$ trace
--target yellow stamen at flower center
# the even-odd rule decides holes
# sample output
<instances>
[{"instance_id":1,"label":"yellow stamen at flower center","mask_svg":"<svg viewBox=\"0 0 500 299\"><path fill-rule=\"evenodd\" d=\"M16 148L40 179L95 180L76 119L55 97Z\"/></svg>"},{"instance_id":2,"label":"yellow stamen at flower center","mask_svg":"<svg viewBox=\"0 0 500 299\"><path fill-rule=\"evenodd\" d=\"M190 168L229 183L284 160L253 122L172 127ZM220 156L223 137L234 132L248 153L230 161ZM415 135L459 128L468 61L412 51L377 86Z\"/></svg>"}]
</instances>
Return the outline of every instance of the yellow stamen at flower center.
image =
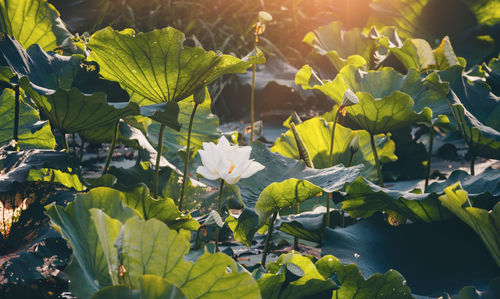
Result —
<instances>
[{"instance_id":1,"label":"yellow stamen at flower center","mask_svg":"<svg viewBox=\"0 0 500 299\"><path fill-rule=\"evenodd\" d=\"M235 167L235 165L231 165L230 170L229 168L228 174L231 174Z\"/></svg>"}]
</instances>

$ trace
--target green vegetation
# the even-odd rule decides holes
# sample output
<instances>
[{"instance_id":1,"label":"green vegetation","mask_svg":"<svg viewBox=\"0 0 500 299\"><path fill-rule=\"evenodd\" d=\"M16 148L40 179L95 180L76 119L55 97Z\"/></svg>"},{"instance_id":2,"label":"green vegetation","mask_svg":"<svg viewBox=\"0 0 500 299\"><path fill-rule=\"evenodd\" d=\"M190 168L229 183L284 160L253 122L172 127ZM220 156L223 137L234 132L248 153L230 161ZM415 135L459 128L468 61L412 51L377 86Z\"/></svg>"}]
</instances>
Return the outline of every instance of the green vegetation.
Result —
<instances>
[{"instance_id":1,"label":"green vegetation","mask_svg":"<svg viewBox=\"0 0 500 299\"><path fill-rule=\"evenodd\" d=\"M0 298L15 298L223 298L500 298L500 55L498 1L439 0L183 1L118 1L0 0ZM280 111L267 111L265 104L279 101L279 91L305 101L279 103ZM268 136L268 113L278 120L280 136ZM240 115L247 117L234 124L225 122Z\"/></svg>"}]
</instances>

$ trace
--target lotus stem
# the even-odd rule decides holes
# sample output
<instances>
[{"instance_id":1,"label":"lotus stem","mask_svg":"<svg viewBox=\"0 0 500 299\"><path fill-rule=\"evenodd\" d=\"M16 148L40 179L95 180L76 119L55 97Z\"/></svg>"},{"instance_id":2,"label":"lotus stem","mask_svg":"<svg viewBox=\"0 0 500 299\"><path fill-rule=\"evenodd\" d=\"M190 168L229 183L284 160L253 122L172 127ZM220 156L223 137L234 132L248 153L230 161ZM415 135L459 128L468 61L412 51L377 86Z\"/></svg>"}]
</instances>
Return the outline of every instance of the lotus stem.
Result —
<instances>
[{"instance_id":1,"label":"lotus stem","mask_svg":"<svg viewBox=\"0 0 500 299\"><path fill-rule=\"evenodd\" d=\"M471 156L470 167L470 172L473 177L475 174L475 155L473 152Z\"/></svg>"},{"instance_id":2,"label":"lotus stem","mask_svg":"<svg viewBox=\"0 0 500 299\"><path fill-rule=\"evenodd\" d=\"M250 100L251 108L250 116L251 120L251 132L250 141L253 142L254 140L254 129L255 117L254 113L255 105L255 93L256 73L256 66L255 63L252 67L252 79L251 98Z\"/></svg>"},{"instance_id":3,"label":"lotus stem","mask_svg":"<svg viewBox=\"0 0 500 299\"><path fill-rule=\"evenodd\" d=\"M299 238L295 236L294 239L294 250L298 251L299 249ZM295 211L297 215L300 214L300 205L298 202L296 206L296 211Z\"/></svg>"},{"instance_id":4,"label":"lotus stem","mask_svg":"<svg viewBox=\"0 0 500 299\"><path fill-rule=\"evenodd\" d=\"M184 163L184 171L180 197L179 202L179 209L182 213L183 205L183 200L184 198L186 181L188 180L187 176L188 172L190 155L190 150L191 136L194 117L199 104L195 102L191 115L188 130L186 157Z\"/></svg>"},{"instance_id":5,"label":"lotus stem","mask_svg":"<svg viewBox=\"0 0 500 299\"><path fill-rule=\"evenodd\" d=\"M218 207L217 211L219 215L221 215L222 218L221 212L222 208L222 198L223 194L224 180L221 179L220 189L219 190ZM218 246L219 240L220 229L218 225L216 226L215 235L215 246L214 253L217 253L219 250Z\"/></svg>"},{"instance_id":6,"label":"lotus stem","mask_svg":"<svg viewBox=\"0 0 500 299\"><path fill-rule=\"evenodd\" d=\"M379 181L379 185L380 187L384 187L383 177L382 175L381 166L377 151L373 134L370 134L370 140L376 166Z\"/></svg>"},{"instance_id":7,"label":"lotus stem","mask_svg":"<svg viewBox=\"0 0 500 299\"><path fill-rule=\"evenodd\" d=\"M432 126L431 125L429 136L429 149L426 174L425 185L425 190L428 186L430 177L431 167L432 156L433 148L434 131L434 127Z\"/></svg>"},{"instance_id":8,"label":"lotus stem","mask_svg":"<svg viewBox=\"0 0 500 299\"><path fill-rule=\"evenodd\" d=\"M103 175L107 174L109 169L110 164L114 151L118 137L118 131L119 127L120 119L119 119L115 121L113 136L112 142L109 150L108 154L103 171Z\"/></svg>"},{"instance_id":9,"label":"lotus stem","mask_svg":"<svg viewBox=\"0 0 500 299\"><path fill-rule=\"evenodd\" d=\"M20 94L19 85L17 85L14 87L15 95L15 109L13 134L13 138L16 142L16 144L18 140L19 122L19 118L20 110L19 112L20 100Z\"/></svg>"},{"instance_id":10,"label":"lotus stem","mask_svg":"<svg viewBox=\"0 0 500 299\"><path fill-rule=\"evenodd\" d=\"M158 139L157 152L157 156L155 169L154 186L155 187L154 194L154 198L157 199L159 194L159 177L160 163L162 154L163 144L163 137L166 125L165 124L161 124Z\"/></svg>"},{"instance_id":11,"label":"lotus stem","mask_svg":"<svg viewBox=\"0 0 500 299\"><path fill-rule=\"evenodd\" d=\"M340 110L341 107L338 108L334 120L332 128L331 139L330 145L329 160L329 166L332 167L333 165L333 156L334 144L334 140L335 130L339 115Z\"/></svg>"},{"instance_id":12,"label":"lotus stem","mask_svg":"<svg viewBox=\"0 0 500 299\"><path fill-rule=\"evenodd\" d=\"M67 152L69 153L69 147L67 138L67 134L65 133L61 133L63 134L63 138L64 144L66 151Z\"/></svg>"},{"instance_id":13,"label":"lotus stem","mask_svg":"<svg viewBox=\"0 0 500 299\"><path fill-rule=\"evenodd\" d=\"M274 212L270 220L268 231L268 232L266 236L263 252L261 263L261 265L265 267L267 255L268 255L269 251L271 237L275 221L276 221L277 216L278 212Z\"/></svg>"},{"instance_id":14,"label":"lotus stem","mask_svg":"<svg viewBox=\"0 0 500 299\"><path fill-rule=\"evenodd\" d=\"M332 128L329 157L329 166L332 167L333 165L333 158L334 142L335 130L339 115L340 109L340 105L338 109L337 109ZM330 203L330 198L334 199L333 198L333 192L331 195L326 198L326 209L327 207L326 216L326 223L327 227L330 227L330 208L331 210Z\"/></svg>"}]
</instances>

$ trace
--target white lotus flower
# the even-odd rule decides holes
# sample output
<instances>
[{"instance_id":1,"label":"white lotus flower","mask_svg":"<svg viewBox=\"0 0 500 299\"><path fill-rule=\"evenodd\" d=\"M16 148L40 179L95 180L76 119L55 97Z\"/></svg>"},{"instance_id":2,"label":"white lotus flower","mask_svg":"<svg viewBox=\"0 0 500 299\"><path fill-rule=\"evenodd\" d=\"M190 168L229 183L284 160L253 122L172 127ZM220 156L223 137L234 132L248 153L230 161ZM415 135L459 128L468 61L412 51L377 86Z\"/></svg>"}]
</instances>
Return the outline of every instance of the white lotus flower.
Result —
<instances>
[{"instance_id":1,"label":"white lotus flower","mask_svg":"<svg viewBox=\"0 0 500 299\"><path fill-rule=\"evenodd\" d=\"M229 184L235 184L242 178L248 178L266 167L263 165L250 159L250 155L252 148L248 146L239 147L238 145L231 145L223 135L219 140L217 146L213 142L207 143L203 143L203 150L197 151L200 155L203 165L197 168L197 173L210 180L215 180L220 178Z\"/></svg>"}]
</instances>

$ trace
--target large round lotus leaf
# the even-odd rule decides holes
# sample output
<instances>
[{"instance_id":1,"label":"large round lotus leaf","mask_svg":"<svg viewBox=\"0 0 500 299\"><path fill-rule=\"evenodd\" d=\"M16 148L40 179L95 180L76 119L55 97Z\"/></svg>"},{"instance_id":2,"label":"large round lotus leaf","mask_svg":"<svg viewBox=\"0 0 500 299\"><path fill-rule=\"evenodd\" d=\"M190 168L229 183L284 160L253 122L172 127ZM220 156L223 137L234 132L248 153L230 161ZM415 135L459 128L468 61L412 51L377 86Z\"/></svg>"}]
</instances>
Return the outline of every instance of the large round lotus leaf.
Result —
<instances>
[{"instance_id":1,"label":"large round lotus leaf","mask_svg":"<svg viewBox=\"0 0 500 299\"><path fill-rule=\"evenodd\" d=\"M26 48L33 44L39 44L44 50L55 50L58 45L61 45L64 40L73 36L68 31L60 18L58 11L50 4L45 0L5 0L0 2L0 7L2 12L0 15L0 31L13 37L20 42L22 46Z\"/></svg>"},{"instance_id":2,"label":"large round lotus leaf","mask_svg":"<svg viewBox=\"0 0 500 299\"><path fill-rule=\"evenodd\" d=\"M104 288L92 296L93 299L139 299L143 298L154 299L184 299L186 298L179 289L159 276L153 275L144 275L140 277L140 285L139 289L132 289L122 285L117 285Z\"/></svg>"},{"instance_id":3,"label":"large round lotus leaf","mask_svg":"<svg viewBox=\"0 0 500 299\"><path fill-rule=\"evenodd\" d=\"M275 262L269 263L266 267L266 272L259 277L258 282L263 298L281 299L282 298L292 298L296 299L303 298L331 298L332 290L339 288L330 277L326 277L321 274L309 258L296 253L282 254Z\"/></svg>"},{"instance_id":4,"label":"large round lotus leaf","mask_svg":"<svg viewBox=\"0 0 500 299\"><path fill-rule=\"evenodd\" d=\"M333 165L342 164L345 166L364 164L362 175L373 180L377 178L373 154L370 143L370 138L368 133L362 130L354 131L339 124L336 124L333 157ZM315 167L319 169L330 167L329 162L331 135L333 124L319 117L315 117L295 126L300 135L310 155ZM299 155L293 134L290 130L280 136L276 141L271 150L284 156L299 160ZM386 163L398 160L394 154L395 144L389 137L381 135L375 137L375 141L377 148L377 152L382 163ZM349 147L354 137L358 135L360 147L358 151L356 151L352 157Z\"/></svg>"},{"instance_id":5,"label":"large round lotus leaf","mask_svg":"<svg viewBox=\"0 0 500 299\"><path fill-rule=\"evenodd\" d=\"M127 207L119 197L113 196L107 196L103 192L85 194L78 194L76 199L65 207L53 204L47 208L47 215L51 218L51 223L71 245L73 250L73 262L64 270L72 282L70 289L77 297L88 298L102 287L112 285L112 279L109 274L108 262L106 259L106 253L113 243L103 247L99 241L98 228L94 225L89 210L94 208L103 210L117 222L124 221L129 218L137 215L133 210ZM110 230L117 235L121 226L115 224Z\"/></svg>"},{"instance_id":6,"label":"large round lotus leaf","mask_svg":"<svg viewBox=\"0 0 500 299\"><path fill-rule=\"evenodd\" d=\"M484 289L491 279L500 275L500 271L477 235L466 225L458 219L444 222L436 222L428 224L405 224L395 227L388 224L379 214L346 228L327 229L322 246L322 255L333 254L344 264L354 263L358 266L365 277L378 273L384 273L390 269L394 269L402 274L414 294L437 297L444 292L455 293L465 285L475 285Z\"/></svg>"},{"instance_id":7,"label":"large round lotus leaf","mask_svg":"<svg viewBox=\"0 0 500 299\"><path fill-rule=\"evenodd\" d=\"M498 15L494 13L497 1L485 0L478 1L472 0L461 1L451 0L403 0L399 1L385 0L376 0L369 5L374 10L369 24L380 26L395 26L402 37L407 38L420 38L430 41L436 41L436 46L443 36L449 35L452 43L456 46L456 51L459 56L465 57L471 65L478 64L486 57L494 53L495 47L493 39L484 37L485 33L484 27L480 24L492 25Z\"/></svg>"},{"instance_id":8,"label":"large round lotus leaf","mask_svg":"<svg viewBox=\"0 0 500 299\"><path fill-rule=\"evenodd\" d=\"M39 113L25 102L21 100L19 110L18 144L21 149L29 149L33 148L46 149L53 149L55 146L55 140L51 130L50 124L46 121L40 121ZM15 113L15 98L14 91L10 89L4 89L0 97L0 146L3 146L11 141L13 137Z\"/></svg>"},{"instance_id":9,"label":"large round lotus leaf","mask_svg":"<svg viewBox=\"0 0 500 299\"><path fill-rule=\"evenodd\" d=\"M500 132L488 126L484 125L460 104L452 104L452 113L463 136L468 146L469 153L470 153L474 156L479 156L494 159L500 159Z\"/></svg>"},{"instance_id":10,"label":"large round lotus leaf","mask_svg":"<svg viewBox=\"0 0 500 299\"><path fill-rule=\"evenodd\" d=\"M119 82L123 87L131 90L156 103L172 101L180 101L194 93L198 89L209 84L224 74L237 73L242 73L253 64L266 62L261 51L256 51L242 60L229 55L223 55L197 47L192 48L182 46L185 39L184 33L170 27L145 33L136 33L131 29L116 31L108 27L95 33L87 45L92 51L89 59L97 62L101 68L100 74L107 79Z\"/></svg>"},{"instance_id":11,"label":"large round lotus leaf","mask_svg":"<svg viewBox=\"0 0 500 299\"><path fill-rule=\"evenodd\" d=\"M427 81L421 79L417 70L410 70L407 75L402 75L391 68L383 68L377 71L363 71L350 64L341 69L335 80L322 82L313 76L313 70L308 66L304 66L297 75L296 82L306 89L318 89L334 100L339 106L342 102L345 92L349 90L355 92L359 99L359 104L346 107L347 116L350 121L347 125L354 129L362 128L372 134L386 133L418 122L429 123L433 113L427 106L442 106L440 102L445 100L442 89L424 83ZM442 114L441 111L433 111L437 114Z\"/></svg>"},{"instance_id":12,"label":"large round lotus leaf","mask_svg":"<svg viewBox=\"0 0 500 299\"><path fill-rule=\"evenodd\" d=\"M341 287L333 291L333 298L350 298L354 299L371 298L388 298L392 299L409 298L413 298L410 288L407 285L405 278L397 271L391 269L383 274L378 273L371 276L365 280L359 268L354 264L344 265L335 257L331 255L325 255L319 260L315 264L319 272L325 277L335 277Z\"/></svg>"},{"instance_id":13,"label":"large round lotus leaf","mask_svg":"<svg viewBox=\"0 0 500 299\"><path fill-rule=\"evenodd\" d=\"M341 22L337 21L317 28L313 31L308 33L304 38L304 42L310 45L316 53L325 56L330 60L338 71L347 64L366 65L371 65L373 60L373 53L375 46L375 42L361 32L360 28L354 28L348 31L343 29Z\"/></svg>"},{"instance_id":14,"label":"large round lotus leaf","mask_svg":"<svg viewBox=\"0 0 500 299\"><path fill-rule=\"evenodd\" d=\"M488 84L479 81L471 82L468 77L464 74L464 67L460 65L456 65L438 73L442 81L450 82L449 83L451 91L448 97L450 102L453 104L460 104L464 106L465 110L485 126L488 126L495 130L500 131L500 119L498 116L500 113L500 96L495 95ZM456 122L460 122L457 118Z\"/></svg>"}]
</instances>

